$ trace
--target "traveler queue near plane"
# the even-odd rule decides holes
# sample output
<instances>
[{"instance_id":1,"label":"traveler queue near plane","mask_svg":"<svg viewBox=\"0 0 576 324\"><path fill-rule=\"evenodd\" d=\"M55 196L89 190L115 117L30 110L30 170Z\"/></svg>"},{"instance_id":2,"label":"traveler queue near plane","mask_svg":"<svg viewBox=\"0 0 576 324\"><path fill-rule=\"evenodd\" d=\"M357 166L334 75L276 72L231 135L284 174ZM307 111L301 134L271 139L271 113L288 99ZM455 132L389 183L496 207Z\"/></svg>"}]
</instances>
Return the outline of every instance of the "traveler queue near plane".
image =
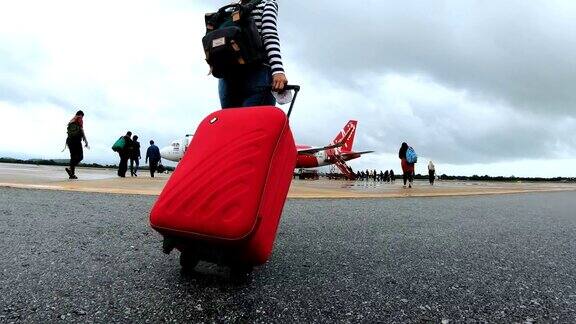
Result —
<instances>
[{"instance_id":1,"label":"traveler queue near plane","mask_svg":"<svg viewBox=\"0 0 576 324\"><path fill-rule=\"evenodd\" d=\"M401 162L403 186L405 188L412 188L415 174L415 165L418 159L415 150L405 142L403 142L400 148L398 155ZM390 183L394 183L396 178L393 170L376 172L378 170L368 170L364 171L357 171L355 174L357 181L369 181ZM436 174L434 162L429 161L428 166L428 178L430 185L434 185Z\"/></svg>"},{"instance_id":2,"label":"traveler queue near plane","mask_svg":"<svg viewBox=\"0 0 576 324\"><path fill-rule=\"evenodd\" d=\"M415 174L415 165L418 159L415 150L405 142L403 142L400 148L398 155L401 162L403 186L405 188L412 188ZM368 170L364 171L357 171L355 174L357 181L369 181L390 183L394 183L396 178L393 170L376 172L378 170ZM436 174L434 162L429 161L428 166L428 178L430 185L434 185Z\"/></svg>"},{"instance_id":3,"label":"traveler queue near plane","mask_svg":"<svg viewBox=\"0 0 576 324\"><path fill-rule=\"evenodd\" d=\"M396 176L393 170L380 171L374 170L367 170L363 171L357 171L355 174L356 178L354 179L357 181L365 181L380 182L394 184L396 180ZM429 161L428 168L428 178L430 185L434 185L436 176L435 167L432 161ZM402 175L403 180L406 179L404 186L408 185L408 189L413 185L414 171L408 169L407 172ZM412 179L412 181L409 180Z\"/></svg>"},{"instance_id":4,"label":"traveler queue near plane","mask_svg":"<svg viewBox=\"0 0 576 324\"><path fill-rule=\"evenodd\" d=\"M395 180L394 170L389 170L377 172L377 170L367 170L363 171L356 171L356 180L361 181L371 181L380 182L393 183Z\"/></svg>"}]
</instances>

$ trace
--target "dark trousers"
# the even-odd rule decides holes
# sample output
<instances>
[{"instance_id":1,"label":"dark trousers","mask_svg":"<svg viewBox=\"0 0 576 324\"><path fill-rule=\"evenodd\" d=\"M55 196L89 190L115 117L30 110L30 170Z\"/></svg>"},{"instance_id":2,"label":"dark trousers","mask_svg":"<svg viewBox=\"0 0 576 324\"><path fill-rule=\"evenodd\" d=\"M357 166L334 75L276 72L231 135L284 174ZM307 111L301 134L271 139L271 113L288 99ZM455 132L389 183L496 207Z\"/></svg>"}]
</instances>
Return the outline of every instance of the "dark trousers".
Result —
<instances>
[{"instance_id":1,"label":"dark trousers","mask_svg":"<svg viewBox=\"0 0 576 324\"><path fill-rule=\"evenodd\" d=\"M411 183L413 182L413 178L414 174L412 171L408 171L403 173L403 182L405 186L407 184L407 180L410 184Z\"/></svg>"},{"instance_id":2,"label":"dark trousers","mask_svg":"<svg viewBox=\"0 0 576 324\"><path fill-rule=\"evenodd\" d=\"M75 168L83 159L83 152L82 143L80 138L68 138L66 142L68 146L70 153L70 168L71 174L75 174Z\"/></svg>"},{"instance_id":3,"label":"dark trousers","mask_svg":"<svg viewBox=\"0 0 576 324\"><path fill-rule=\"evenodd\" d=\"M153 178L158 166L158 161L150 161L149 165L150 173L151 177Z\"/></svg>"},{"instance_id":4,"label":"dark trousers","mask_svg":"<svg viewBox=\"0 0 576 324\"><path fill-rule=\"evenodd\" d=\"M435 176L435 170L429 170L429 180L430 184L434 184Z\"/></svg>"},{"instance_id":5,"label":"dark trousers","mask_svg":"<svg viewBox=\"0 0 576 324\"><path fill-rule=\"evenodd\" d=\"M124 153L119 153L120 159L120 161L118 171L118 176L123 177L125 177L128 167L128 162L129 158L128 154Z\"/></svg>"},{"instance_id":6,"label":"dark trousers","mask_svg":"<svg viewBox=\"0 0 576 324\"><path fill-rule=\"evenodd\" d=\"M137 158L135 159L131 158L130 161L130 170L132 175L136 175L137 172L139 167L139 159ZM134 166L135 164L135 168Z\"/></svg>"},{"instance_id":7,"label":"dark trousers","mask_svg":"<svg viewBox=\"0 0 576 324\"><path fill-rule=\"evenodd\" d=\"M270 105L275 105L276 102L270 90L264 88L272 86L272 77L270 67L261 65L239 73L231 77L219 80L219 95L222 108L231 108Z\"/></svg>"}]
</instances>

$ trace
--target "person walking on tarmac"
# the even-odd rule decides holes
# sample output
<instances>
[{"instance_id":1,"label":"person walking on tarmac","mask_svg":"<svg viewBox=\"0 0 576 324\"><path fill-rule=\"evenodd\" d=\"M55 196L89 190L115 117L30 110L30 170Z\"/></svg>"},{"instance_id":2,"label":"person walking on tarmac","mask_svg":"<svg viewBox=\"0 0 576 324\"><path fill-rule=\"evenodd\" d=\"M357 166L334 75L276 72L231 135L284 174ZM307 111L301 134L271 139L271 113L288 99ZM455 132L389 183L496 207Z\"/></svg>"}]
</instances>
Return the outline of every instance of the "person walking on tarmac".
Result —
<instances>
[{"instance_id":1,"label":"person walking on tarmac","mask_svg":"<svg viewBox=\"0 0 576 324\"><path fill-rule=\"evenodd\" d=\"M241 70L228 76L219 79L219 95L222 108L245 107L267 105L275 105L276 101L274 97L270 91L263 90L263 88L272 86L272 91L279 92L283 91L288 82L283 65L280 47L280 39L278 35L277 25L278 13L278 5L276 0L261 0L252 11L251 16L255 23L263 43L265 54L264 62L246 66ZM250 0L241 0L239 3L244 5L250 3Z\"/></svg>"},{"instance_id":2,"label":"person walking on tarmac","mask_svg":"<svg viewBox=\"0 0 576 324\"><path fill-rule=\"evenodd\" d=\"M431 161L429 161L428 167L429 179L430 185L434 185L435 177L435 166L433 162Z\"/></svg>"},{"instance_id":3,"label":"person walking on tarmac","mask_svg":"<svg viewBox=\"0 0 576 324\"><path fill-rule=\"evenodd\" d=\"M391 169L389 173L390 178L390 182L393 183L395 183L395 175L393 170Z\"/></svg>"},{"instance_id":4,"label":"person walking on tarmac","mask_svg":"<svg viewBox=\"0 0 576 324\"><path fill-rule=\"evenodd\" d=\"M70 154L70 163L69 168L64 168L70 179L78 179L75 173L76 166L83 160L83 154L82 139L84 142L86 148L90 148L83 128L83 119L84 115L83 111L79 110L75 115L69 122L67 128L67 135L66 144L69 150Z\"/></svg>"},{"instance_id":5,"label":"person walking on tarmac","mask_svg":"<svg viewBox=\"0 0 576 324\"><path fill-rule=\"evenodd\" d=\"M147 150L146 155L146 163L149 163L150 174L152 178L153 178L159 163L161 159L161 156L159 148L155 145L153 140L150 140L150 145Z\"/></svg>"},{"instance_id":6,"label":"person walking on tarmac","mask_svg":"<svg viewBox=\"0 0 576 324\"><path fill-rule=\"evenodd\" d=\"M403 142L399 151L399 157L401 160L401 165L403 172L403 187L406 188L406 185L408 181L408 188L412 188L413 179L414 173L414 163L409 163L407 159L407 152L409 148L408 144L405 142Z\"/></svg>"},{"instance_id":7,"label":"person walking on tarmac","mask_svg":"<svg viewBox=\"0 0 576 324\"><path fill-rule=\"evenodd\" d=\"M139 166L139 161L141 158L140 143L137 141L139 136L135 135L132 138L132 148L130 151L130 168L131 176L136 177L137 177L137 173Z\"/></svg>"},{"instance_id":8,"label":"person walking on tarmac","mask_svg":"<svg viewBox=\"0 0 576 324\"><path fill-rule=\"evenodd\" d=\"M128 131L124 137L124 141L125 143L123 147L118 151L120 159L118 171L118 176L124 178L126 174L128 167L127 165L129 160L132 148L132 142L131 135L132 137L132 132Z\"/></svg>"}]
</instances>

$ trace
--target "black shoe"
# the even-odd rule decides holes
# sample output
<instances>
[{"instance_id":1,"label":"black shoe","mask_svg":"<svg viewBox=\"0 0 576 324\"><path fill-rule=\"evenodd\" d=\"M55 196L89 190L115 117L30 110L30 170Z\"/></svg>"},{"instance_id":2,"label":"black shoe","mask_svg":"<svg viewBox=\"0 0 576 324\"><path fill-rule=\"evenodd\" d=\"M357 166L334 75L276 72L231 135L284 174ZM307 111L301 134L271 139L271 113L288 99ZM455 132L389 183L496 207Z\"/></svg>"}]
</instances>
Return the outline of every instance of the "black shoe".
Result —
<instances>
[{"instance_id":1,"label":"black shoe","mask_svg":"<svg viewBox=\"0 0 576 324\"><path fill-rule=\"evenodd\" d=\"M69 168L65 168L65 170L69 176L70 177L74 176L73 175L70 169Z\"/></svg>"},{"instance_id":2,"label":"black shoe","mask_svg":"<svg viewBox=\"0 0 576 324\"><path fill-rule=\"evenodd\" d=\"M68 178L74 180L79 178L75 175L72 175Z\"/></svg>"}]
</instances>

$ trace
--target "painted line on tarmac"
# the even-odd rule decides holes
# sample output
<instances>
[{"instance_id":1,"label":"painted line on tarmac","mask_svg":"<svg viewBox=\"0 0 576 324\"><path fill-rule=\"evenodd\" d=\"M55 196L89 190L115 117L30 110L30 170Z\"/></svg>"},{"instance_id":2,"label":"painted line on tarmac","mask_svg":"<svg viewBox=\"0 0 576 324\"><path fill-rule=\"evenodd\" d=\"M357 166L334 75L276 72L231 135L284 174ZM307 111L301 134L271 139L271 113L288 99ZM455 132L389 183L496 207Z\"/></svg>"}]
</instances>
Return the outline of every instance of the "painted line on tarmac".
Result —
<instances>
[{"instance_id":1,"label":"painted line on tarmac","mask_svg":"<svg viewBox=\"0 0 576 324\"><path fill-rule=\"evenodd\" d=\"M375 199L398 198L430 198L453 197L483 196L488 195L517 194L555 192L563 192L576 191L573 186L568 188L546 188L524 189L512 189L468 191L458 192L405 192L411 189L399 189L403 192L381 193L363 193L359 192L353 193L288 193L288 199L304 200L313 199ZM16 183L0 183L0 187L23 189L48 190L90 193L99 193L123 195L159 196L158 190L117 189L107 188L71 187L60 185L26 184Z\"/></svg>"}]
</instances>

